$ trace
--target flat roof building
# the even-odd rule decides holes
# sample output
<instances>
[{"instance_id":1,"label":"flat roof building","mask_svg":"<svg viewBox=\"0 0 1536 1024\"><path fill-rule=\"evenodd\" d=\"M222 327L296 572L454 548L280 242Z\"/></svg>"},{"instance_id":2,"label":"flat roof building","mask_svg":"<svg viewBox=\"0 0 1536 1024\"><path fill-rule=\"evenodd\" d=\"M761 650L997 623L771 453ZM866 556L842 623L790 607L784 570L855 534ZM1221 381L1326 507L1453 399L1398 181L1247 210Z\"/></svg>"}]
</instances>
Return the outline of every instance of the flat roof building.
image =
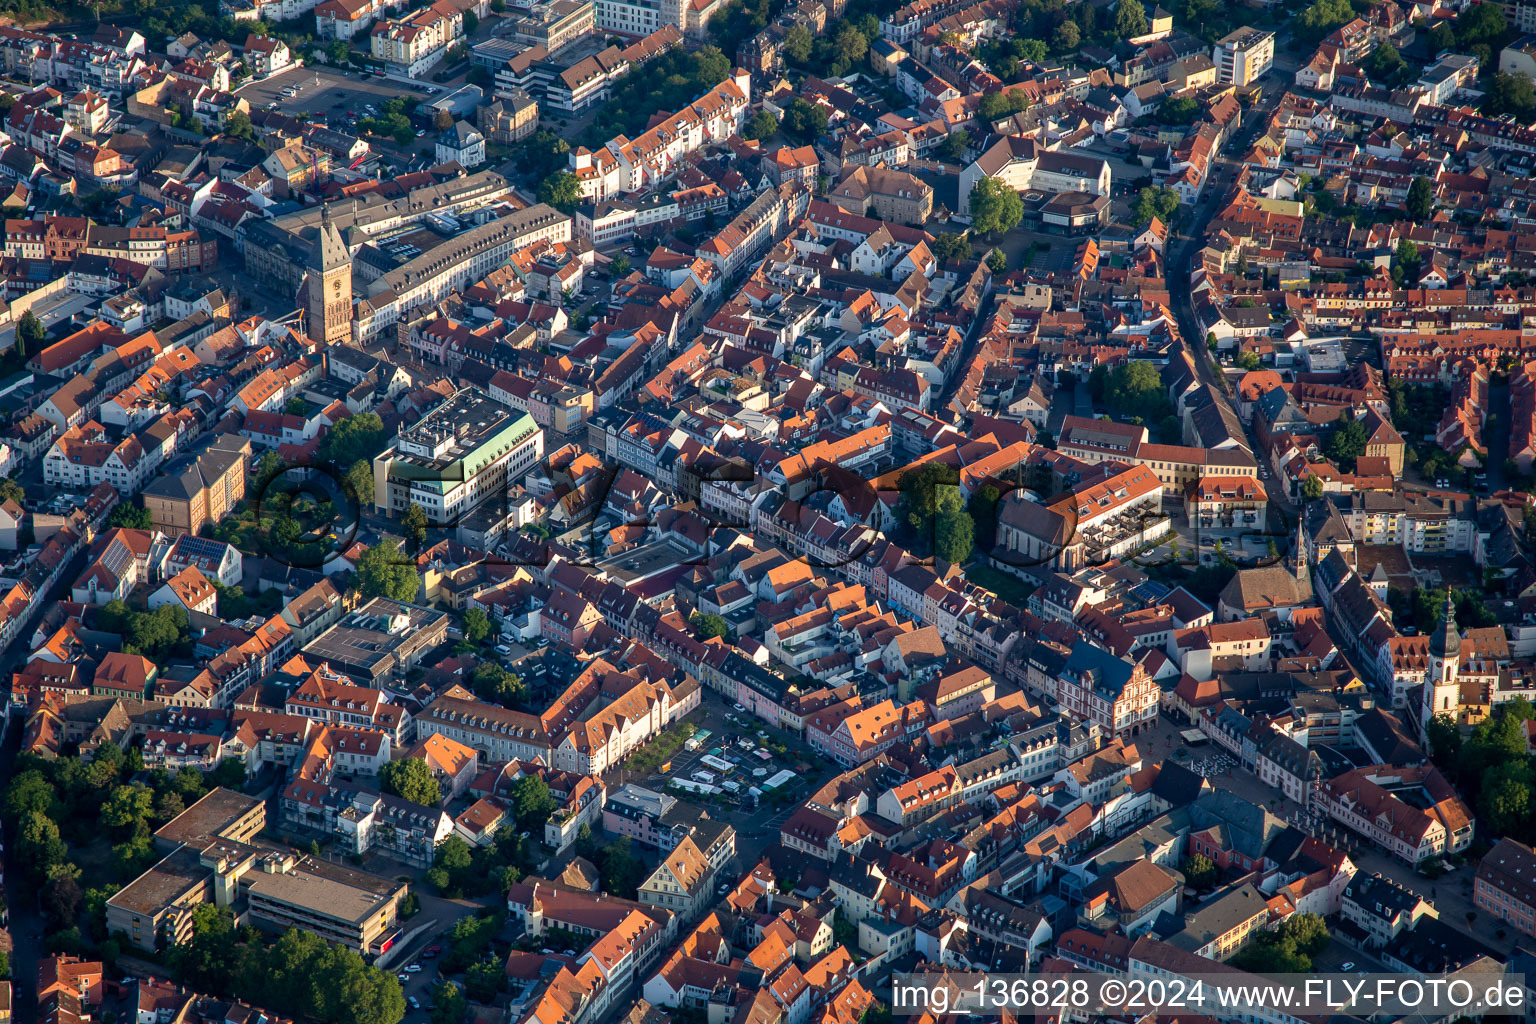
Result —
<instances>
[{"instance_id":1,"label":"flat roof building","mask_svg":"<svg viewBox=\"0 0 1536 1024\"><path fill-rule=\"evenodd\" d=\"M375 506L382 513L392 517L402 515L412 503L421 506L431 524L454 527L463 515L489 501L505 502L508 488L538 464L544 455L543 432L530 415L510 409L476 387L461 389L414 424L403 428L392 445L374 460Z\"/></svg>"},{"instance_id":2,"label":"flat roof building","mask_svg":"<svg viewBox=\"0 0 1536 1024\"><path fill-rule=\"evenodd\" d=\"M380 598L375 599L356 611L348 614L304 647L305 653L366 686L382 687L391 680L401 678L416 665L423 653L445 639L449 617L446 613Z\"/></svg>"},{"instance_id":3,"label":"flat roof building","mask_svg":"<svg viewBox=\"0 0 1536 1024\"><path fill-rule=\"evenodd\" d=\"M265 801L218 787L157 831L155 841L165 857L114 894L106 903L108 930L125 934L134 946L151 951L191 939L195 907L208 903L248 912L256 922L280 929L300 927L362 952L372 951L394 930L400 903L409 889L405 883L318 861L260 841L259 834L265 824Z\"/></svg>"}]
</instances>

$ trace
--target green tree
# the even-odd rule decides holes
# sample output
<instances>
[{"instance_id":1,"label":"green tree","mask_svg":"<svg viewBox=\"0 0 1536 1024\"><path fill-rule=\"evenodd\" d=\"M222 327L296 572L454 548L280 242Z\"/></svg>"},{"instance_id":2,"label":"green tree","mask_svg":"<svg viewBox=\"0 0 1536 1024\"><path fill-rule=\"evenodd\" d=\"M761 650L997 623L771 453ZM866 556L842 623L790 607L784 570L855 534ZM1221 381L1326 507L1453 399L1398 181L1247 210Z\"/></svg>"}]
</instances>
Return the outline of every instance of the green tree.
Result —
<instances>
[{"instance_id":1,"label":"green tree","mask_svg":"<svg viewBox=\"0 0 1536 1024\"><path fill-rule=\"evenodd\" d=\"M406 539L411 543L419 547L426 539L429 522L424 509L417 502L412 502L406 510L401 519L402 526Z\"/></svg>"},{"instance_id":2,"label":"green tree","mask_svg":"<svg viewBox=\"0 0 1536 1024\"><path fill-rule=\"evenodd\" d=\"M974 523L962 504L959 488L940 488L936 503L936 532L934 554L948 563L959 564L965 562L970 556L974 541Z\"/></svg>"},{"instance_id":3,"label":"green tree","mask_svg":"<svg viewBox=\"0 0 1536 1024\"><path fill-rule=\"evenodd\" d=\"M1443 22L1439 22L1429 31L1429 39L1430 49L1436 53L1452 49L1456 45L1455 32L1451 27Z\"/></svg>"},{"instance_id":4,"label":"green tree","mask_svg":"<svg viewBox=\"0 0 1536 1024\"><path fill-rule=\"evenodd\" d=\"M1410 219L1416 222L1426 222L1434 211L1434 188L1424 176L1416 176L1411 183L1408 192L1405 207Z\"/></svg>"},{"instance_id":5,"label":"green tree","mask_svg":"<svg viewBox=\"0 0 1536 1024\"><path fill-rule=\"evenodd\" d=\"M1164 100L1156 110L1156 119L1164 124L1179 126L1192 124L1203 111L1202 105L1192 97L1180 96Z\"/></svg>"},{"instance_id":6,"label":"green tree","mask_svg":"<svg viewBox=\"0 0 1536 1024\"><path fill-rule=\"evenodd\" d=\"M40 351L46 338L46 330L40 319L30 309L25 312L17 323L16 332L16 343L19 355L26 356Z\"/></svg>"},{"instance_id":7,"label":"green tree","mask_svg":"<svg viewBox=\"0 0 1536 1024\"><path fill-rule=\"evenodd\" d=\"M780 122L773 114L766 110L759 110L748 120L741 133L743 138L750 140L762 140L770 138L778 131Z\"/></svg>"},{"instance_id":8,"label":"green tree","mask_svg":"<svg viewBox=\"0 0 1536 1024\"><path fill-rule=\"evenodd\" d=\"M542 833L545 824L556 809L556 803L543 779L535 775L526 775L514 781L509 790L513 812L520 828L538 835Z\"/></svg>"},{"instance_id":9,"label":"green tree","mask_svg":"<svg viewBox=\"0 0 1536 1024\"><path fill-rule=\"evenodd\" d=\"M649 876L649 871L641 860L632 853L628 837L622 837L598 851L594 862L599 870L602 891L627 899L634 899L639 886Z\"/></svg>"},{"instance_id":10,"label":"green tree","mask_svg":"<svg viewBox=\"0 0 1536 1024\"><path fill-rule=\"evenodd\" d=\"M789 29L784 38L783 49L784 57L795 64L803 64L810 56L814 40L807 27L797 24Z\"/></svg>"},{"instance_id":11,"label":"green tree","mask_svg":"<svg viewBox=\"0 0 1536 1024\"><path fill-rule=\"evenodd\" d=\"M363 506L369 505L373 503L374 480L371 462L359 458L347 471L345 477L345 487L354 501Z\"/></svg>"},{"instance_id":12,"label":"green tree","mask_svg":"<svg viewBox=\"0 0 1536 1024\"><path fill-rule=\"evenodd\" d=\"M1148 25L1145 8L1140 0L1119 0L1115 11L1114 31L1121 39L1129 39L1146 34Z\"/></svg>"},{"instance_id":13,"label":"green tree","mask_svg":"<svg viewBox=\"0 0 1536 1024\"><path fill-rule=\"evenodd\" d=\"M483 643L491 634L491 624L488 615L483 609L476 607L465 611L463 618L463 630L465 638L473 643Z\"/></svg>"},{"instance_id":14,"label":"green tree","mask_svg":"<svg viewBox=\"0 0 1536 1024\"><path fill-rule=\"evenodd\" d=\"M1329 933L1324 919L1319 914L1308 912L1300 912L1292 915L1283 922L1280 931L1285 938L1292 942L1300 953L1309 956L1315 955L1325 949L1329 940Z\"/></svg>"},{"instance_id":15,"label":"green tree","mask_svg":"<svg viewBox=\"0 0 1536 1024\"><path fill-rule=\"evenodd\" d=\"M1447 714L1441 713L1434 716L1427 725L1426 732L1429 748L1435 761L1443 767L1453 767L1459 759L1462 746L1462 737L1460 729L1452 718Z\"/></svg>"},{"instance_id":16,"label":"green tree","mask_svg":"<svg viewBox=\"0 0 1536 1024\"><path fill-rule=\"evenodd\" d=\"M1307 501L1314 501L1323 497L1324 487L1321 478L1314 474L1309 474L1304 480L1302 486L1302 497Z\"/></svg>"},{"instance_id":17,"label":"green tree","mask_svg":"<svg viewBox=\"0 0 1536 1024\"><path fill-rule=\"evenodd\" d=\"M967 502L967 511L972 520L975 547L982 552L990 552L995 544L995 538L999 502L1001 501L1001 491L995 486L987 484L978 488Z\"/></svg>"},{"instance_id":18,"label":"green tree","mask_svg":"<svg viewBox=\"0 0 1536 1024\"><path fill-rule=\"evenodd\" d=\"M381 790L385 792L424 806L437 807L443 802L440 786L424 759L412 757L391 761L381 767L378 776Z\"/></svg>"},{"instance_id":19,"label":"green tree","mask_svg":"<svg viewBox=\"0 0 1536 1024\"><path fill-rule=\"evenodd\" d=\"M470 1000L479 1003L492 1003L505 980L505 969L501 964L478 962L465 970L465 990Z\"/></svg>"},{"instance_id":20,"label":"green tree","mask_svg":"<svg viewBox=\"0 0 1536 1024\"><path fill-rule=\"evenodd\" d=\"M1181 203L1178 192L1165 186L1146 186L1139 191L1132 215L1132 225L1138 228L1147 225L1154 217L1166 224L1170 224L1177 213Z\"/></svg>"},{"instance_id":21,"label":"green tree","mask_svg":"<svg viewBox=\"0 0 1536 1024\"><path fill-rule=\"evenodd\" d=\"M244 139L248 141L254 141L255 136L253 126L248 114L240 110L232 110L227 116L225 122L225 133L231 137Z\"/></svg>"},{"instance_id":22,"label":"green tree","mask_svg":"<svg viewBox=\"0 0 1536 1024\"><path fill-rule=\"evenodd\" d=\"M1536 90L1530 77L1521 73L1500 71L1491 76L1484 88L1484 96L1481 106L1482 113L1491 117L1499 117L1507 114L1524 123L1529 123L1536 115Z\"/></svg>"},{"instance_id":23,"label":"green tree","mask_svg":"<svg viewBox=\"0 0 1536 1024\"><path fill-rule=\"evenodd\" d=\"M834 45L839 59L854 64L864 59L868 51L869 40L853 25L844 24L837 32L834 38Z\"/></svg>"},{"instance_id":24,"label":"green tree","mask_svg":"<svg viewBox=\"0 0 1536 1024\"><path fill-rule=\"evenodd\" d=\"M349 466L360 460L366 460L371 464L372 459L382 451L387 440L382 419L375 413L364 413L346 417L329 429L318 451L323 461L334 467Z\"/></svg>"},{"instance_id":25,"label":"green tree","mask_svg":"<svg viewBox=\"0 0 1536 1024\"><path fill-rule=\"evenodd\" d=\"M964 233L940 232L935 235L929 247L935 258L942 261L970 259L972 252L971 246Z\"/></svg>"},{"instance_id":26,"label":"green tree","mask_svg":"<svg viewBox=\"0 0 1536 1024\"><path fill-rule=\"evenodd\" d=\"M1354 16L1354 11L1348 0L1316 0L1296 20L1297 27L1309 38L1320 38L1333 29L1351 20Z\"/></svg>"},{"instance_id":27,"label":"green tree","mask_svg":"<svg viewBox=\"0 0 1536 1024\"><path fill-rule=\"evenodd\" d=\"M528 689L519 676L494 661L485 661L478 666L472 679L471 688L483 700L509 707L517 707L525 704L528 694Z\"/></svg>"},{"instance_id":28,"label":"green tree","mask_svg":"<svg viewBox=\"0 0 1536 1024\"><path fill-rule=\"evenodd\" d=\"M108 518L108 526L142 530L149 530L153 528L153 522L149 511L141 506L123 503L115 506Z\"/></svg>"},{"instance_id":29,"label":"green tree","mask_svg":"<svg viewBox=\"0 0 1536 1024\"><path fill-rule=\"evenodd\" d=\"M990 122L1027 109L1031 105L1028 96L1023 89L1011 89L984 94L978 105L978 115L982 120Z\"/></svg>"},{"instance_id":30,"label":"green tree","mask_svg":"<svg viewBox=\"0 0 1536 1024\"><path fill-rule=\"evenodd\" d=\"M931 462L920 470L904 473L898 483L900 494L895 511L898 534L912 551L920 555L931 554L953 563L963 562L969 555L975 536L975 524L962 502L952 468Z\"/></svg>"},{"instance_id":31,"label":"green tree","mask_svg":"<svg viewBox=\"0 0 1536 1024\"><path fill-rule=\"evenodd\" d=\"M812 104L798 97L787 106L780 126L784 132L803 142L808 142L814 139L824 131L828 122L828 116L826 110L818 104Z\"/></svg>"},{"instance_id":32,"label":"green tree","mask_svg":"<svg viewBox=\"0 0 1536 1024\"><path fill-rule=\"evenodd\" d=\"M1214 884L1217 878L1218 870L1213 861L1203 855L1194 853L1184 861L1181 868L1187 883L1192 887L1198 890L1207 888Z\"/></svg>"},{"instance_id":33,"label":"green tree","mask_svg":"<svg viewBox=\"0 0 1536 1024\"><path fill-rule=\"evenodd\" d=\"M988 255L986 259L986 263L990 271L995 275L999 275L1007 272L1007 258L1005 253L1000 249L993 249Z\"/></svg>"},{"instance_id":34,"label":"green tree","mask_svg":"<svg viewBox=\"0 0 1536 1024\"><path fill-rule=\"evenodd\" d=\"M101 820L107 827L132 831L149 817L153 811L154 795L147 787L139 784L118 786L111 793L101 808Z\"/></svg>"},{"instance_id":35,"label":"green tree","mask_svg":"<svg viewBox=\"0 0 1536 1024\"><path fill-rule=\"evenodd\" d=\"M327 55L333 63L341 65L350 63L350 48L348 42L342 39L335 39L327 46Z\"/></svg>"},{"instance_id":36,"label":"green tree","mask_svg":"<svg viewBox=\"0 0 1536 1024\"><path fill-rule=\"evenodd\" d=\"M1103 395L1104 403L1114 412L1128 418L1140 418L1143 422L1154 423L1159 421L1172 410L1166 388L1156 367L1146 361L1132 360L1109 371Z\"/></svg>"},{"instance_id":37,"label":"green tree","mask_svg":"<svg viewBox=\"0 0 1536 1024\"><path fill-rule=\"evenodd\" d=\"M432 1001L435 1007L431 1013L431 1024L460 1024L467 1012L467 1002L461 988L452 981L445 980L437 983L432 996Z\"/></svg>"},{"instance_id":38,"label":"green tree","mask_svg":"<svg viewBox=\"0 0 1536 1024\"><path fill-rule=\"evenodd\" d=\"M1053 48L1059 53L1065 54L1074 52L1079 46L1081 41L1079 27L1073 20L1065 20L1055 30L1052 37Z\"/></svg>"},{"instance_id":39,"label":"green tree","mask_svg":"<svg viewBox=\"0 0 1536 1024\"><path fill-rule=\"evenodd\" d=\"M570 171L558 170L546 177L540 184L537 191L537 199L565 213L571 213L582 201L581 184L580 179Z\"/></svg>"},{"instance_id":40,"label":"green tree","mask_svg":"<svg viewBox=\"0 0 1536 1024\"><path fill-rule=\"evenodd\" d=\"M244 789L247 774L244 764L234 758L226 758L213 771L207 774L206 781L210 787L221 787L239 792Z\"/></svg>"},{"instance_id":41,"label":"green tree","mask_svg":"<svg viewBox=\"0 0 1536 1024\"><path fill-rule=\"evenodd\" d=\"M404 558L398 548L386 542L371 545L359 556L356 568L360 589L366 597L382 597L406 603L414 602L420 590L421 580L414 562Z\"/></svg>"},{"instance_id":42,"label":"green tree","mask_svg":"<svg viewBox=\"0 0 1536 1024\"><path fill-rule=\"evenodd\" d=\"M940 153L943 158L952 162L958 162L963 158L970 141L969 131L962 129L954 129L949 132L944 141L940 146Z\"/></svg>"},{"instance_id":43,"label":"green tree","mask_svg":"<svg viewBox=\"0 0 1536 1024\"><path fill-rule=\"evenodd\" d=\"M13 824L32 812L47 816L62 812L54 786L40 770L33 768L22 771L14 776L5 794L3 809L5 818Z\"/></svg>"},{"instance_id":44,"label":"green tree","mask_svg":"<svg viewBox=\"0 0 1536 1024\"><path fill-rule=\"evenodd\" d=\"M1371 78L1379 82L1393 83L1408 72L1408 67L1397 48L1390 43L1381 43L1372 50L1363 63L1363 67Z\"/></svg>"},{"instance_id":45,"label":"green tree","mask_svg":"<svg viewBox=\"0 0 1536 1024\"><path fill-rule=\"evenodd\" d=\"M997 234L1012 230L1022 219L1023 205L1019 194L1000 179L983 176L973 187L969 196L972 227L981 234Z\"/></svg>"},{"instance_id":46,"label":"green tree","mask_svg":"<svg viewBox=\"0 0 1536 1024\"><path fill-rule=\"evenodd\" d=\"M1478 4L1465 9L1456 21L1456 34L1458 43L1465 48L1475 44L1500 44L1509 31L1507 18L1501 6Z\"/></svg>"},{"instance_id":47,"label":"green tree","mask_svg":"<svg viewBox=\"0 0 1536 1024\"><path fill-rule=\"evenodd\" d=\"M434 868L429 874L429 878L442 895L448 898L463 898L466 880L474 865L473 854L468 844L456 834L448 838L434 853Z\"/></svg>"},{"instance_id":48,"label":"green tree","mask_svg":"<svg viewBox=\"0 0 1536 1024\"><path fill-rule=\"evenodd\" d=\"M729 623L721 616L715 613L701 613L696 611L690 618L690 622L698 639L705 640L728 637L730 633Z\"/></svg>"},{"instance_id":49,"label":"green tree","mask_svg":"<svg viewBox=\"0 0 1536 1024\"><path fill-rule=\"evenodd\" d=\"M621 255L614 258L611 265L611 270L614 278L620 279L628 276L633 267L627 257Z\"/></svg>"},{"instance_id":50,"label":"green tree","mask_svg":"<svg viewBox=\"0 0 1536 1024\"><path fill-rule=\"evenodd\" d=\"M19 820L16 836L15 851L21 865L28 876L36 880L46 877L49 868L64 861L67 855L67 848L61 837L57 824L43 813L36 811L27 811Z\"/></svg>"},{"instance_id":51,"label":"green tree","mask_svg":"<svg viewBox=\"0 0 1536 1024\"><path fill-rule=\"evenodd\" d=\"M1323 452L1345 472L1353 472L1357 458L1365 453L1368 438L1364 425L1344 411L1336 421L1335 428L1325 444Z\"/></svg>"},{"instance_id":52,"label":"green tree","mask_svg":"<svg viewBox=\"0 0 1536 1024\"><path fill-rule=\"evenodd\" d=\"M1487 768L1478 787L1477 806L1480 820L1496 835L1521 835L1528 829L1532 818L1531 792L1536 783L1536 773L1525 759L1503 761Z\"/></svg>"},{"instance_id":53,"label":"green tree","mask_svg":"<svg viewBox=\"0 0 1536 1024\"><path fill-rule=\"evenodd\" d=\"M472 10L464 10L463 15L462 24L463 30L466 36L473 36L478 30L480 24L478 15Z\"/></svg>"},{"instance_id":54,"label":"green tree","mask_svg":"<svg viewBox=\"0 0 1536 1024\"><path fill-rule=\"evenodd\" d=\"M154 660L162 658L190 640L190 621L186 607L178 603L163 606L151 612L131 612L128 617L127 641L124 645L125 652L141 654Z\"/></svg>"}]
</instances>

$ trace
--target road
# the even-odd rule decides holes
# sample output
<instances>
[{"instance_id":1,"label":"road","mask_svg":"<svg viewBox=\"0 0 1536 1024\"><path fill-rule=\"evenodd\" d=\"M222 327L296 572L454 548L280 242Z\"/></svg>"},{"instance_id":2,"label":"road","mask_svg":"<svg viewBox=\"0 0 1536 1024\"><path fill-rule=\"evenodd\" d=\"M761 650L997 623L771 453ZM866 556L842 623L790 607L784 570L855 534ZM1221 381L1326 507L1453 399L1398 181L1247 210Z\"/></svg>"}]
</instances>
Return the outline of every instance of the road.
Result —
<instances>
[{"instance_id":1,"label":"road","mask_svg":"<svg viewBox=\"0 0 1536 1024\"><path fill-rule=\"evenodd\" d=\"M36 1016L36 990L37 962L42 953L44 921L39 902L40 892L22 873L18 858L6 857L4 865L4 884L13 946L10 956L13 1019L16 1024L31 1024ZM8 718L0 751L0 786L8 785L20 747L23 722L20 718ZM31 653L27 643L33 629L27 629L0 654L0 678L10 679L16 667ZM85 567L86 550L82 549L60 572L58 580L45 597L51 602L58 600ZM14 850L16 835L7 835L8 846Z\"/></svg>"},{"instance_id":2,"label":"road","mask_svg":"<svg viewBox=\"0 0 1536 1024\"><path fill-rule=\"evenodd\" d=\"M1165 261L1170 297L1184 342L1189 348L1201 379L1229 397L1228 382L1210 361L1204 345L1205 333L1196 314L1191 293L1192 262L1205 242L1206 230L1214 214L1227 200L1227 183L1240 165L1230 157L1246 152L1267 122L1285 90L1277 84L1266 84L1264 99L1255 107L1245 110L1239 130L1229 138L1214 164L1214 180L1210 182L1170 248ZM1248 424L1244 424L1248 446L1255 455L1261 480L1272 503L1288 516L1296 516L1297 509L1284 488L1272 472Z\"/></svg>"}]
</instances>

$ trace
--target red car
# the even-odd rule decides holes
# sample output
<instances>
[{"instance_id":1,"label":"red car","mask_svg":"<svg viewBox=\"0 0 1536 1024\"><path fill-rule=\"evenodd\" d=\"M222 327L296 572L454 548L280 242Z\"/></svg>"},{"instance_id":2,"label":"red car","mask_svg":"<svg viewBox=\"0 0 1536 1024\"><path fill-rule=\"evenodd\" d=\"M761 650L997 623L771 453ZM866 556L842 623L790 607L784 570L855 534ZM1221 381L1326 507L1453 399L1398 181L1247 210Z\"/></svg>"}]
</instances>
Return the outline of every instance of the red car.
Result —
<instances>
[{"instance_id":1,"label":"red car","mask_svg":"<svg viewBox=\"0 0 1536 1024\"><path fill-rule=\"evenodd\" d=\"M442 946L438 945L433 945L428 947L424 952L428 955L436 955L441 953Z\"/></svg>"}]
</instances>

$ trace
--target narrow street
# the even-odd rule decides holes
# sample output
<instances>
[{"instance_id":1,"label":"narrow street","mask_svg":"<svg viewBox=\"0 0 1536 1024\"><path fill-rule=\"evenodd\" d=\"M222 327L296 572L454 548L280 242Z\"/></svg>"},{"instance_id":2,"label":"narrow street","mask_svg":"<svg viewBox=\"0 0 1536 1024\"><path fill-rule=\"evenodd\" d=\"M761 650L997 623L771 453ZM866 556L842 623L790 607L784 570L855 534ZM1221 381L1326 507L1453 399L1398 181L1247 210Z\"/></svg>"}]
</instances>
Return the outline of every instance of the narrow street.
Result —
<instances>
[{"instance_id":1,"label":"narrow street","mask_svg":"<svg viewBox=\"0 0 1536 1024\"><path fill-rule=\"evenodd\" d=\"M1256 139L1276 107L1284 90L1269 86L1262 102L1244 113L1242 126L1227 142L1215 163L1213 177L1167 252L1165 266L1173 309L1184 343L1189 346L1197 372L1203 381L1212 385L1231 401L1227 380L1212 363L1205 348L1205 333L1196 314L1191 292L1192 263L1204 243L1206 230L1217 209L1227 201L1226 183L1239 166L1231 157L1241 155ZM1271 502L1288 517L1296 516L1297 508L1270 469L1249 425L1244 423L1248 447L1257 460L1259 475Z\"/></svg>"},{"instance_id":2,"label":"narrow street","mask_svg":"<svg viewBox=\"0 0 1536 1024\"><path fill-rule=\"evenodd\" d=\"M9 929L13 946L10 956L12 987L12 1018L15 1024L31 1024L36 1016L36 981L38 960L42 953L44 922L37 891L30 880L24 877L17 859L8 855L4 860L4 891L9 914ZM0 749L0 787L8 786L14 772L24 726L24 719L8 716ZM29 628L14 640L0 656L0 677L9 680L19 663L30 654L29 643L33 630ZM60 571L57 581L40 604L56 602L84 569L86 553L83 548ZM16 835L6 834L7 848L15 849Z\"/></svg>"}]
</instances>

